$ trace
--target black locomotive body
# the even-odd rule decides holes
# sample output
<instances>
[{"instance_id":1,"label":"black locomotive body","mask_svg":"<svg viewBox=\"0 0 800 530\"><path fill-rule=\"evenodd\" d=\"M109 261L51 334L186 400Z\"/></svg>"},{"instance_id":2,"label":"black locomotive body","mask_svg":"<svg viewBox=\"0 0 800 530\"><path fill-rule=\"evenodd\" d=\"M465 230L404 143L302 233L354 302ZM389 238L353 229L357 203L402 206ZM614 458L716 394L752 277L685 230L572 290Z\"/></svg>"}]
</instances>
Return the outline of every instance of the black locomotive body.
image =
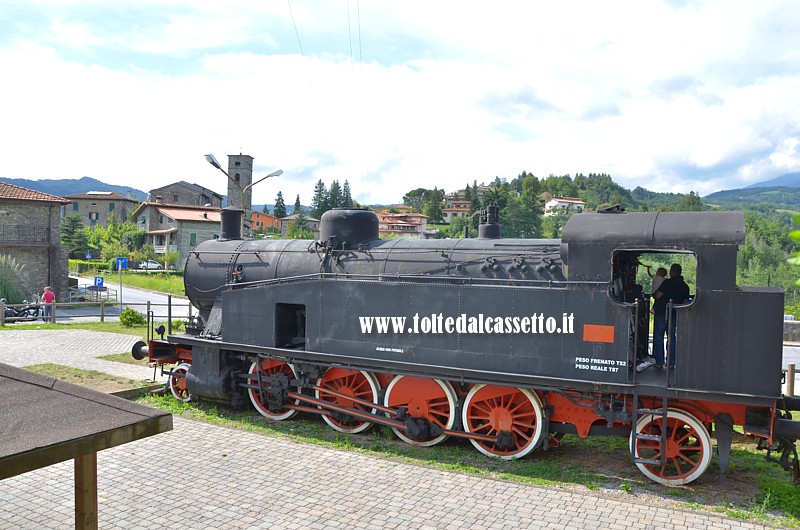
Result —
<instances>
[{"instance_id":1,"label":"black locomotive body","mask_svg":"<svg viewBox=\"0 0 800 530\"><path fill-rule=\"evenodd\" d=\"M723 474L726 469L733 425L740 426L770 452L779 451L783 466L798 468L794 441L799 430L787 410L799 408L794 400L781 396L783 290L736 286L736 247L744 241L744 219L739 213L605 213L573 215L559 240L500 239L495 208L484 213L478 239L438 240L379 240L377 216L364 210L334 210L323 215L320 241L258 241L239 238L239 210L223 210L222 238L197 245L185 266L186 293L201 315L192 335L172 335L134 351L162 364L180 363L170 373L170 387L178 398L212 399L236 405L248 399L266 417L281 421L300 411L319 413L334 429L359 433L374 423L389 425L403 441L429 446L451 436L465 437L489 457L516 458L557 445L564 433L630 435L632 460L649 478L666 485L686 484L701 476L711 459L710 427L714 424ZM643 254L686 253L696 257L696 291L690 303L672 308L676 326L674 368L635 370L648 354L649 298L635 278Z\"/></svg>"}]
</instances>

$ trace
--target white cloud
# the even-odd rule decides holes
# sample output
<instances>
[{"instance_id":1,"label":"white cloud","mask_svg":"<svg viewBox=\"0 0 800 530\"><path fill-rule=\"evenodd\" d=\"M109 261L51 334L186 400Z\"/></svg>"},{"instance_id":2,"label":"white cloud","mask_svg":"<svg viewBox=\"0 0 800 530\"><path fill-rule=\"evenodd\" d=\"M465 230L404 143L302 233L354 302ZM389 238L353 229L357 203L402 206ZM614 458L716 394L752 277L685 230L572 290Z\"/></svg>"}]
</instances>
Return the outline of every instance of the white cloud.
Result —
<instances>
[{"instance_id":1,"label":"white cloud","mask_svg":"<svg viewBox=\"0 0 800 530\"><path fill-rule=\"evenodd\" d=\"M474 180L511 179L524 169L539 175L605 171L628 188L640 185L656 191L709 192L736 187L797 170L800 131L798 35L794 28L800 9L790 2L688 2L679 9L657 1L528 3L354 1L347 4L294 0L287 4L256 2L76 2L37 2L23 12L34 20L0 17L0 66L14 81L0 85L0 111L7 126L0 128L0 146L7 155L0 165L0 176L11 178L78 178L84 175L145 190L181 179L225 193L226 178L202 160L207 151L219 156L241 152L254 156L257 174L283 168L284 175L254 188L255 202L271 202L280 188L289 203L298 193L309 204L315 180L348 179L359 201L397 203L410 188L436 185L452 190Z\"/></svg>"}]
</instances>

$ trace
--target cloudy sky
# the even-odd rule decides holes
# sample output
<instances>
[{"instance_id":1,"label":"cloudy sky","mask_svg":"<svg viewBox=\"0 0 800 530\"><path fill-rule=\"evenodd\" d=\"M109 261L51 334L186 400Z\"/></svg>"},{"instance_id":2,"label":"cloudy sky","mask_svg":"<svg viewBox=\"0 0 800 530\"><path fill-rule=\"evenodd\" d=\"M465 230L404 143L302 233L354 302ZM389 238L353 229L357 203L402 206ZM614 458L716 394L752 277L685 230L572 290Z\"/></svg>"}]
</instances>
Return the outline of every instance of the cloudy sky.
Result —
<instances>
[{"instance_id":1,"label":"cloudy sky","mask_svg":"<svg viewBox=\"0 0 800 530\"><path fill-rule=\"evenodd\" d=\"M286 173L254 187L254 203L272 202L280 189L290 204L297 194L308 205L315 181L348 180L359 202L395 203L411 188L437 186L450 192L472 182L514 177L524 170L537 175L607 172L621 185L659 191L712 193L800 170L800 5L797 1L546 1L328 0L154 1L4 0L0 7L0 178L91 178L145 190L183 179L226 194L226 177L205 162L203 154L213 153L226 165L226 154L253 155L256 177L280 168Z\"/></svg>"}]
</instances>

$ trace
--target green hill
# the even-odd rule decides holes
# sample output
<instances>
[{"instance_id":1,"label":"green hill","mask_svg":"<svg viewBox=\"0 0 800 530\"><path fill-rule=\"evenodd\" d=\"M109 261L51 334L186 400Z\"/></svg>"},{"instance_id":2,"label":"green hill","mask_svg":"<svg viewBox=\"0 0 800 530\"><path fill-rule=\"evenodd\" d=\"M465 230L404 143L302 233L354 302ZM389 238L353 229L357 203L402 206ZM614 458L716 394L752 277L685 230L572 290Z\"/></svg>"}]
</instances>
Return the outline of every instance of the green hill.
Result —
<instances>
[{"instance_id":1,"label":"green hill","mask_svg":"<svg viewBox=\"0 0 800 530\"><path fill-rule=\"evenodd\" d=\"M800 188L781 186L779 187L768 187L746 188L722 191L710 194L703 198L704 202L715 205L733 206L737 205L746 206L750 206L760 204L768 204L777 208L781 208L793 210L800 210Z\"/></svg>"}]
</instances>

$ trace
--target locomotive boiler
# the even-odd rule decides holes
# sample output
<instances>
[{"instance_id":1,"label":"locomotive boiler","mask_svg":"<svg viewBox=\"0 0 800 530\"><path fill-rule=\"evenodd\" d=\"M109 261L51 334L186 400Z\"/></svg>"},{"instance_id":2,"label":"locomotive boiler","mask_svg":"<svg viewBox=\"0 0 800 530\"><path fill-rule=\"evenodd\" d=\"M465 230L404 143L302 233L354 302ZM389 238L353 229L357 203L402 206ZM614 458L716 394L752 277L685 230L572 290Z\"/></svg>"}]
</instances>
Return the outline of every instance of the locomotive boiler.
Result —
<instances>
[{"instance_id":1,"label":"locomotive boiler","mask_svg":"<svg viewBox=\"0 0 800 530\"><path fill-rule=\"evenodd\" d=\"M171 392L179 399L212 400L239 407L249 401L264 417L280 422L302 412L318 414L333 428L346 433L361 433L374 424L388 425L404 442L425 446L437 444L451 436L465 438L487 456L509 459L556 447L564 434L629 436L632 462L649 478L664 485L686 484L702 476L712 459L712 429L716 436L721 473L727 470L734 425L759 442L769 457L799 475L795 442L800 432L789 411L800 409L798 400L781 395L783 290L777 288L736 286L736 252L744 237L744 217L736 212L624 213L618 210L574 215L564 227L562 239L502 239L495 205L482 212L477 239L380 239L377 215L366 210L332 210L322 215L319 240L244 240L239 233L241 210L223 209L220 238L199 244L188 256L184 273L186 294L199 313L184 335L171 335L134 346L134 355L163 365ZM643 258L649 255L684 253L696 259L696 289L690 303L671 306L676 356L662 369L635 370L649 356L649 298L636 276Z\"/></svg>"}]
</instances>

